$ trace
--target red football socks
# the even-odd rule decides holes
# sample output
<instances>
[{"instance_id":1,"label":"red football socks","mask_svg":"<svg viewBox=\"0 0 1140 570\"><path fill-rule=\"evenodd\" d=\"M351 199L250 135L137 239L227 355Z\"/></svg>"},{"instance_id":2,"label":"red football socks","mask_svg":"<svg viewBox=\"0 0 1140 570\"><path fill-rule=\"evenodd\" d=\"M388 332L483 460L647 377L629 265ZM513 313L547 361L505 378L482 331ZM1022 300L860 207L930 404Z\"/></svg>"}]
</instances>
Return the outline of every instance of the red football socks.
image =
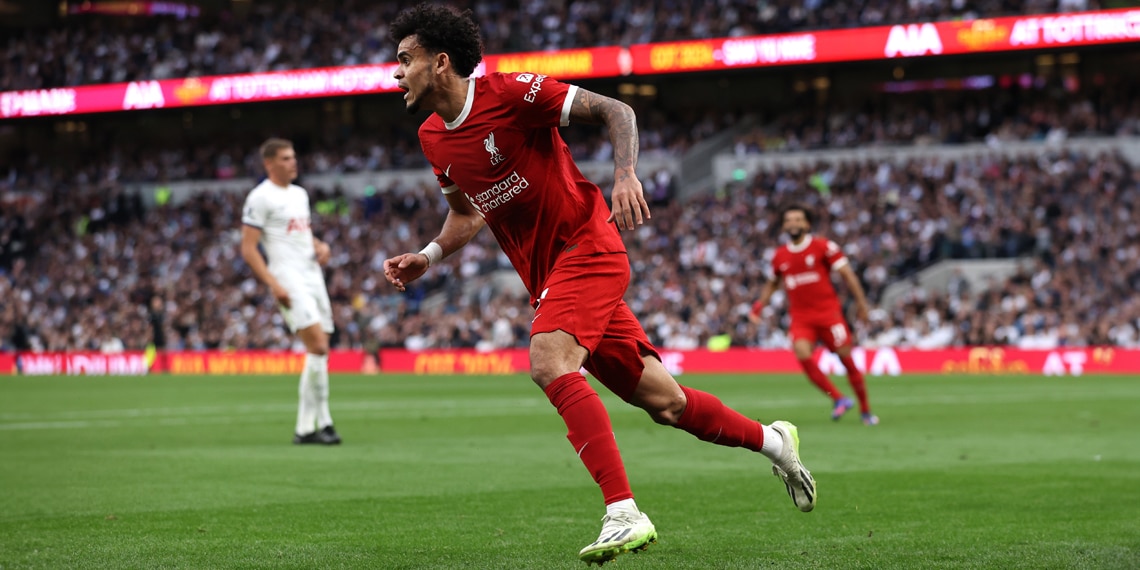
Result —
<instances>
[{"instance_id":1,"label":"red football socks","mask_svg":"<svg viewBox=\"0 0 1140 570\"><path fill-rule=\"evenodd\" d=\"M763 428L759 422L748 418L726 406L714 395L687 387L681 386L687 400L687 404L675 427L687 431L701 440L729 447L741 447L754 451L759 451L763 444Z\"/></svg>"},{"instance_id":2,"label":"red football socks","mask_svg":"<svg viewBox=\"0 0 1140 570\"><path fill-rule=\"evenodd\" d=\"M860 404L861 413L870 413L870 407L863 373L859 371L850 355L839 358L847 371L848 380Z\"/></svg>"},{"instance_id":3,"label":"red football socks","mask_svg":"<svg viewBox=\"0 0 1140 570\"><path fill-rule=\"evenodd\" d=\"M608 414L599 396L580 373L576 372L563 375L547 386L544 391L568 427L567 437L582 462L601 489L606 504L633 497Z\"/></svg>"},{"instance_id":4,"label":"red football socks","mask_svg":"<svg viewBox=\"0 0 1140 570\"><path fill-rule=\"evenodd\" d=\"M843 394L839 391L826 375L821 371L816 363L811 358L798 360L801 366L810 381L818 387L822 391L831 397L833 401L842 398Z\"/></svg>"}]
</instances>

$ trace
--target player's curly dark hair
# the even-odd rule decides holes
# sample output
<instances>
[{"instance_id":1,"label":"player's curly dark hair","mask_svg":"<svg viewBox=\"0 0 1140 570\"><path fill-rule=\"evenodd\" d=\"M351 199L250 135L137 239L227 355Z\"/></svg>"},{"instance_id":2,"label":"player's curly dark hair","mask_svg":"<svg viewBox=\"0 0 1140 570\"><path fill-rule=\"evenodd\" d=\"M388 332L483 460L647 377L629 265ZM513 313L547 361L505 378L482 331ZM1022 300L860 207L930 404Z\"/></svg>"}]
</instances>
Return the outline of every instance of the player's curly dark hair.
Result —
<instances>
[{"instance_id":1,"label":"player's curly dark hair","mask_svg":"<svg viewBox=\"0 0 1140 570\"><path fill-rule=\"evenodd\" d=\"M475 21L471 10L460 10L451 6L437 5L422 3L412 8L401 12L390 25L390 38L397 43L410 36L416 35L420 45L432 54L447 53L451 60L453 68L460 77L469 77L482 59L484 46L478 25Z\"/></svg>"},{"instance_id":2,"label":"player's curly dark hair","mask_svg":"<svg viewBox=\"0 0 1140 570\"><path fill-rule=\"evenodd\" d=\"M814 226L815 217L811 209L799 203L793 203L781 209L780 214L780 223L783 224L786 217L787 213L794 211L798 211L802 213L809 225Z\"/></svg>"}]
</instances>

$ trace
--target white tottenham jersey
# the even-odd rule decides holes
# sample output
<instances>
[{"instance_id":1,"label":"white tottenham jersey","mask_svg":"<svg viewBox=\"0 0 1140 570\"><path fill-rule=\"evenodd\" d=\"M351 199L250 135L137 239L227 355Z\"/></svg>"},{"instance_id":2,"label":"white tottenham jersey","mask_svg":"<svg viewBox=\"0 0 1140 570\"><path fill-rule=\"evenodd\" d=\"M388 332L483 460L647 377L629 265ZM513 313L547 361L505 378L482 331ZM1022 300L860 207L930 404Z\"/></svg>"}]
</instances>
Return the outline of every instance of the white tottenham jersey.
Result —
<instances>
[{"instance_id":1,"label":"white tottenham jersey","mask_svg":"<svg viewBox=\"0 0 1140 570\"><path fill-rule=\"evenodd\" d=\"M291 184L285 189L267 179L254 188L247 197L243 208L242 223L262 229L261 242L267 254L270 268L275 274L281 271L296 271L306 273L320 270L316 260L310 221L311 212L308 194L303 188Z\"/></svg>"}]
</instances>

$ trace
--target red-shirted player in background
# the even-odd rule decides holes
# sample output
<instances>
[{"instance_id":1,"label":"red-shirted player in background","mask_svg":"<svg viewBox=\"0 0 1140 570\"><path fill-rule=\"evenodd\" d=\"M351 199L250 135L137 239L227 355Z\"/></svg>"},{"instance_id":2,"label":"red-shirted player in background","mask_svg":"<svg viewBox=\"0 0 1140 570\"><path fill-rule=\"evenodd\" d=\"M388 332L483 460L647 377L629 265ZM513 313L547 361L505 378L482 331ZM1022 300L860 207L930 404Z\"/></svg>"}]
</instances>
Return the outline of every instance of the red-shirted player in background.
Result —
<instances>
[{"instance_id":1,"label":"red-shirted player in background","mask_svg":"<svg viewBox=\"0 0 1140 570\"><path fill-rule=\"evenodd\" d=\"M650 214L635 172L638 142L634 112L621 102L532 73L496 74L470 79L482 56L482 41L470 11L423 4L400 14L391 25L391 36L398 42L396 78L404 91L407 111L432 111L420 129L421 145L438 178L450 208L440 234L419 253L402 254L385 261L385 277L400 290L440 260L463 247L487 224L528 288L535 311L530 344L531 375L564 419L573 448L603 492L607 512L599 538L580 552L582 561L601 564L625 552L643 549L657 538L655 527L635 503L608 415L601 399L579 371L583 366L622 399L647 411L656 422L680 428L707 442L759 452L770 459L798 509L809 512L815 505L815 483L799 459L797 428L786 421L763 425L732 410L711 394L680 386L668 372L623 298L630 279L630 264L618 229L631 230ZM611 212L600 189L581 175L557 129L572 122L606 125L614 149L615 175Z\"/></svg>"},{"instance_id":2,"label":"red-shirted player in background","mask_svg":"<svg viewBox=\"0 0 1140 570\"><path fill-rule=\"evenodd\" d=\"M782 210L783 229L791 238L791 242L779 248L771 262L775 279L766 283L758 300L753 304L749 317L752 322L759 322L762 309L782 282L786 288L791 321L790 334L793 341L793 350L808 378L833 400L832 420L839 420L854 404L851 399L844 396L812 359L815 344L820 343L838 355L847 372L849 382L859 401L863 424L876 425L879 421L870 408L864 377L850 356L854 338L842 314L840 301L830 279L830 271L838 271L856 301L858 319L867 320L869 310L863 289L838 244L823 237L810 234L812 219L810 210L795 204Z\"/></svg>"}]
</instances>

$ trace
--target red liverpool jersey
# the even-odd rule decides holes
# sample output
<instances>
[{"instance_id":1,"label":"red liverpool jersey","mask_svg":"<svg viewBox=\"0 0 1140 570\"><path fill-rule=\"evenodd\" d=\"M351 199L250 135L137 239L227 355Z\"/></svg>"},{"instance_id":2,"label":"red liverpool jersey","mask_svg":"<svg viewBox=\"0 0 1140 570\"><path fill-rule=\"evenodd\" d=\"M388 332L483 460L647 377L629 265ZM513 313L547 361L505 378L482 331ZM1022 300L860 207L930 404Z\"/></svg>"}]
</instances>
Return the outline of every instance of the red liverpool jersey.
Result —
<instances>
[{"instance_id":1,"label":"red liverpool jersey","mask_svg":"<svg viewBox=\"0 0 1140 570\"><path fill-rule=\"evenodd\" d=\"M837 244L825 238L808 234L799 246L789 243L779 248L772 260L772 267L776 278L782 279L788 298L790 316L794 322L809 323L820 321L833 321L841 311L840 301L830 279L830 271L844 266L849 262Z\"/></svg>"},{"instance_id":2,"label":"red liverpool jersey","mask_svg":"<svg viewBox=\"0 0 1140 570\"><path fill-rule=\"evenodd\" d=\"M559 256L626 251L615 224L606 222L610 212L601 190L581 174L557 128L567 125L576 87L533 73L496 73L470 80L465 106L454 122L448 123L434 112L419 129L420 142L445 194L460 190L484 219L534 298L539 293Z\"/></svg>"}]
</instances>

